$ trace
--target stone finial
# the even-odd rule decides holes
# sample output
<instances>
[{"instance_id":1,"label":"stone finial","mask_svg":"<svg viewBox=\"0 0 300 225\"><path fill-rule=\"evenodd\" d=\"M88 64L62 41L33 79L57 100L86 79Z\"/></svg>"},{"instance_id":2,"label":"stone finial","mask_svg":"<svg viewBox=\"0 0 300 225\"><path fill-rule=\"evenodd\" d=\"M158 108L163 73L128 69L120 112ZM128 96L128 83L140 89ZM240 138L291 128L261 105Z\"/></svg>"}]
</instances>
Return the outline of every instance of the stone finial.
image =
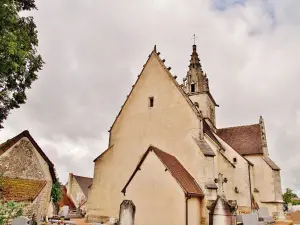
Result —
<instances>
[{"instance_id":1,"label":"stone finial","mask_svg":"<svg viewBox=\"0 0 300 225\"><path fill-rule=\"evenodd\" d=\"M156 45L154 45L154 50L152 51L156 52Z\"/></svg>"},{"instance_id":2,"label":"stone finial","mask_svg":"<svg viewBox=\"0 0 300 225\"><path fill-rule=\"evenodd\" d=\"M260 116L259 121L260 128L261 132L261 137L263 150L264 154L268 155L267 143L266 136L266 132L264 122L264 120L262 116Z\"/></svg>"},{"instance_id":3,"label":"stone finial","mask_svg":"<svg viewBox=\"0 0 300 225\"><path fill-rule=\"evenodd\" d=\"M119 218L119 225L134 225L134 221L135 217L136 208L134 204L131 200L125 200L121 203L120 207Z\"/></svg>"}]
</instances>

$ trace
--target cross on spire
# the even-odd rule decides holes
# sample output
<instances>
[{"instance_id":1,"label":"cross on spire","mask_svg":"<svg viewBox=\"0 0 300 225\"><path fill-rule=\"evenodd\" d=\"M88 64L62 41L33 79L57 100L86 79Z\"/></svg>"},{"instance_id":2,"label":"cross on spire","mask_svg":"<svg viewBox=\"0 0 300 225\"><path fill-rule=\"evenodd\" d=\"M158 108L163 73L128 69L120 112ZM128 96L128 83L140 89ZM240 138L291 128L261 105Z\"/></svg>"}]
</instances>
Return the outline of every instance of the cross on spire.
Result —
<instances>
[{"instance_id":1,"label":"cross on spire","mask_svg":"<svg viewBox=\"0 0 300 225\"><path fill-rule=\"evenodd\" d=\"M196 36L194 33L192 40L193 38L194 42L194 46L195 45L195 41L197 37Z\"/></svg>"}]
</instances>

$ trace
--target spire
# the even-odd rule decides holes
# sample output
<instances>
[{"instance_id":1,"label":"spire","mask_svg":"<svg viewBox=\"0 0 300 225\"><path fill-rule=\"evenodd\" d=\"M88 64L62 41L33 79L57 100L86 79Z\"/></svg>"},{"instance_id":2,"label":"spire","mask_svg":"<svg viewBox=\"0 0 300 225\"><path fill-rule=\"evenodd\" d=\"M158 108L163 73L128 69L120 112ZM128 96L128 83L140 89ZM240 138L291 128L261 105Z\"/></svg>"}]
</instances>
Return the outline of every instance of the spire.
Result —
<instances>
[{"instance_id":1,"label":"spire","mask_svg":"<svg viewBox=\"0 0 300 225\"><path fill-rule=\"evenodd\" d=\"M209 88L207 75L203 72L199 57L198 58L197 47L195 44L192 47L192 53L190 62L189 66L189 70L185 79L184 78L184 82L186 81L187 88L187 92L189 93L200 92L209 92Z\"/></svg>"},{"instance_id":2,"label":"spire","mask_svg":"<svg viewBox=\"0 0 300 225\"><path fill-rule=\"evenodd\" d=\"M189 70L194 69L198 70L203 73L202 68L199 57L198 56L196 45L194 43L193 48L193 49L191 57L190 63L189 67L191 69Z\"/></svg>"}]
</instances>

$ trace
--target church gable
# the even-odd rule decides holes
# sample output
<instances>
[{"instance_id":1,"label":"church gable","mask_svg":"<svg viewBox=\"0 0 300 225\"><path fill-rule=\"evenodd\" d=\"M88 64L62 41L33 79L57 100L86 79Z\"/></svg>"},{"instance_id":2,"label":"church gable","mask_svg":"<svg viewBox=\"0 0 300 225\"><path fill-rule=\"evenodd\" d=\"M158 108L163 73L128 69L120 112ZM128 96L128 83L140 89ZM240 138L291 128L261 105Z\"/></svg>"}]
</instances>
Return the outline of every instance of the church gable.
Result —
<instances>
[{"instance_id":1,"label":"church gable","mask_svg":"<svg viewBox=\"0 0 300 225\"><path fill-rule=\"evenodd\" d=\"M56 180L53 165L37 144L30 135L28 131L23 131L22 133L0 145L0 173L3 173L4 176L11 177L15 177L27 179L42 180L52 180L54 183Z\"/></svg>"},{"instance_id":2,"label":"church gable","mask_svg":"<svg viewBox=\"0 0 300 225\"><path fill-rule=\"evenodd\" d=\"M167 68L164 64L165 60L161 60L159 56L160 52L156 52L156 47L155 47L144 66L142 71L138 77L129 94L125 102L122 106L120 111L115 120L110 130L111 132L115 125L122 117L124 112L128 107L129 103L133 104L134 100L139 100L143 97L143 105L135 105L134 108L136 113L139 113L144 105L150 108L155 106L161 102L156 98L159 91L161 95L160 97L168 98L168 96L175 95L181 99L175 102L170 98L168 105L172 106L179 101L185 102L183 107L188 107L199 118L201 118L201 115L199 111L177 82L175 77L173 77L169 70L172 68ZM145 92L149 92L147 96L145 96ZM162 90L162 85L165 90ZM172 86L172 88L169 87Z\"/></svg>"},{"instance_id":3,"label":"church gable","mask_svg":"<svg viewBox=\"0 0 300 225\"><path fill-rule=\"evenodd\" d=\"M126 190L134 178L134 177L139 170L141 170L143 164L150 152L153 152L161 162L164 166L166 168L165 171L170 173L180 186L186 195L194 196L198 196L199 197L204 196L203 192L200 187L199 185L193 177L174 156L167 153L155 147L151 146L150 146L146 152L142 157L135 170L122 190L123 193L126 194Z\"/></svg>"}]
</instances>

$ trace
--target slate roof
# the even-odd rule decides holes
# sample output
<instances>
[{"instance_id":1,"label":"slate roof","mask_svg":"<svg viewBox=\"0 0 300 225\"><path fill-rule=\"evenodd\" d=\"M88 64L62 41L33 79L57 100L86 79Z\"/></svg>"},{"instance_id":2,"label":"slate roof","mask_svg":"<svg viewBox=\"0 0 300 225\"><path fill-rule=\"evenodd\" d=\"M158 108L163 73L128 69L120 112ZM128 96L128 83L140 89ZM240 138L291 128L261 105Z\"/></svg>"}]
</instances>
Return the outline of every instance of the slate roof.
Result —
<instances>
[{"instance_id":1,"label":"slate roof","mask_svg":"<svg viewBox=\"0 0 300 225\"><path fill-rule=\"evenodd\" d=\"M45 186L47 182L43 180L36 180L24 179L16 178L2 177L0 180L2 188L1 193L5 201L12 201L10 200L17 202L28 201L32 201L36 199L36 198Z\"/></svg>"},{"instance_id":2,"label":"slate roof","mask_svg":"<svg viewBox=\"0 0 300 225\"><path fill-rule=\"evenodd\" d=\"M76 209L76 207L74 203L71 198L67 195L67 191L66 187L62 185L61 187L62 191L62 197L59 203L59 206L62 207L66 205L69 206L70 209Z\"/></svg>"},{"instance_id":3,"label":"slate roof","mask_svg":"<svg viewBox=\"0 0 300 225\"><path fill-rule=\"evenodd\" d=\"M205 156L216 156L216 154L214 152L206 142L205 140L199 140L195 138L194 139L202 152Z\"/></svg>"},{"instance_id":4,"label":"slate roof","mask_svg":"<svg viewBox=\"0 0 300 225\"><path fill-rule=\"evenodd\" d=\"M269 157L265 156L262 156L262 159L274 170L280 170L280 168L276 165L274 161L272 161Z\"/></svg>"},{"instance_id":5,"label":"slate roof","mask_svg":"<svg viewBox=\"0 0 300 225\"><path fill-rule=\"evenodd\" d=\"M86 198L88 195L88 190L89 186L93 183L93 178L85 177L74 175L73 174L73 178L75 178L78 184L83 192Z\"/></svg>"},{"instance_id":6,"label":"slate roof","mask_svg":"<svg viewBox=\"0 0 300 225\"><path fill-rule=\"evenodd\" d=\"M262 144L261 137L261 132L260 125L258 124L253 124L255 125L250 125L233 127L218 129L217 131L217 135L235 150L243 156L245 155L258 154L263 154Z\"/></svg>"},{"instance_id":7,"label":"slate roof","mask_svg":"<svg viewBox=\"0 0 300 225\"><path fill-rule=\"evenodd\" d=\"M150 151L153 151L155 154L178 183L181 187L185 193L185 194L193 196L204 196L204 195L200 187L196 181L191 175L175 157L153 146L150 146L146 152L142 157L135 170L126 184L122 191L125 195L126 189L140 168Z\"/></svg>"},{"instance_id":8,"label":"slate roof","mask_svg":"<svg viewBox=\"0 0 300 225\"><path fill-rule=\"evenodd\" d=\"M56 181L56 177L53 164L42 150L30 134L28 130L25 130L16 136L8 140L0 145L0 156L5 152L11 147L24 137L28 138L29 140L42 157L47 163L49 167L50 173L54 184Z\"/></svg>"}]
</instances>

